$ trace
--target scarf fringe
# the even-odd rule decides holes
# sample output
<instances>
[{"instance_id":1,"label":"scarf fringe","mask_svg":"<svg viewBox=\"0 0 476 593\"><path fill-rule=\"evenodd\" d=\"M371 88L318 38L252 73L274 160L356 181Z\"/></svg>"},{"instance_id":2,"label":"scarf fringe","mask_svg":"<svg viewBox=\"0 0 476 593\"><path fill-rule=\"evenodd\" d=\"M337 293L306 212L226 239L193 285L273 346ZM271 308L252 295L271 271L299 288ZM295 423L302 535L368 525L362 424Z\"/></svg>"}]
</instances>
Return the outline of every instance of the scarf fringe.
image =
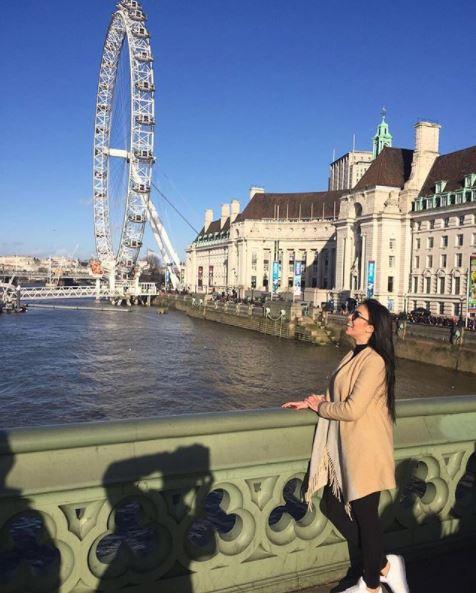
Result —
<instances>
[{"instance_id":1,"label":"scarf fringe","mask_svg":"<svg viewBox=\"0 0 476 593\"><path fill-rule=\"evenodd\" d=\"M312 499L314 494L323 486L327 484L331 487L333 496L341 503L343 499L342 489L339 483L334 465L326 447L325 446L319 467L318 472L311 477L305 497L305 499L308 505L308 511L313 511L313 503ZM352 521L352 512L350 502L346 502L344 507L346 513Z\"/></svg>"}]
</instances>

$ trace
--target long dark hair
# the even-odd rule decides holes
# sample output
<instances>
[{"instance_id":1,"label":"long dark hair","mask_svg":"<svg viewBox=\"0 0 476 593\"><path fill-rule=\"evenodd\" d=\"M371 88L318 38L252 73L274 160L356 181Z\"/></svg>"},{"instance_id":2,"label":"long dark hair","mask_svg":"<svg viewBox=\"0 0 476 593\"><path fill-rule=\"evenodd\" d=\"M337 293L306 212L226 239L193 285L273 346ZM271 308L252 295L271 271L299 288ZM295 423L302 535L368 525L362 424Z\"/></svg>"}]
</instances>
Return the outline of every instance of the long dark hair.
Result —
<instances>
[{"instance_id":1,"label":"long dark hair","mask_svg":"<svg viewBox=\"0 0 476 593\"><path fill-rule=\"evenodd\" d=\"M392 317L388 309L375 299L366 299L361 303L367 307L370 323L374 328L369 341L369 345L384 359L386 370L387 394L387 405L389 414L394 423L396 419L395 406L395 355L393 342Z\"/></svg>"}]
</instances>

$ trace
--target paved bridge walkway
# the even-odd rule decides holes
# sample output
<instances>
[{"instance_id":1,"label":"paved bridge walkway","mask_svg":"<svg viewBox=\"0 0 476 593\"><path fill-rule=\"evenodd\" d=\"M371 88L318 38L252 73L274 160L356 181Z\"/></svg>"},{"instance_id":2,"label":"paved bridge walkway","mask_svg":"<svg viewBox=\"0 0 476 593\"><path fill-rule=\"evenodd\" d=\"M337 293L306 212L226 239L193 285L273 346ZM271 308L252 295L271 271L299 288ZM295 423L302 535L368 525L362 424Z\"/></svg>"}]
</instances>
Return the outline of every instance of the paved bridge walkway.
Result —
<instances>
[{"instance_id":1,"label":"paved bridge walkway","mask_svg":"<svg viewBox=\"0 0 476 593\"><path fill-rule=\"evenodd\" d=\"M476 540L473 545L457 551L453 551L443 556L436 554L432 557L412 561L407 563L407 573L410 593L476 593ZM338 593L355 584L356 577L349 580L302 590L298 593ZM392 593L390 588L383 587L383 592Z\"/></svg>"}]
</instances>

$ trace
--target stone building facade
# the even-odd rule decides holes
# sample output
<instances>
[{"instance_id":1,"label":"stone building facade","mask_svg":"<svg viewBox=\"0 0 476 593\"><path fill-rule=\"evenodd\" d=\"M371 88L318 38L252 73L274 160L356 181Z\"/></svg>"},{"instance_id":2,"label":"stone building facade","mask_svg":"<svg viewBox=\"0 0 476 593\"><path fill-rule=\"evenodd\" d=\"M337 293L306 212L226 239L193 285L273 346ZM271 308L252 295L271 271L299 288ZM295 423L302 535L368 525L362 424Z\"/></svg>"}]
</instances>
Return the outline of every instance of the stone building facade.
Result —
<instances>
[{"instance_id":1,"label":"stone building facade","mask_svg":"<svg viewBox=\"0 0 476 593\"><path fill-rule=\"evenodd\" d=\"M371 162L374 158L371 151L360 151L352 150L334 161L330 164L329 190L347 190L354 187L369 167Z\"/></svg>"},{"instance_id":2,"label":"stone building facade","mask_svg":"<svg viewBox=\"0 0 476 593\"><path fill-rule=\"evenodd\" d=\"M466 149L440 156L435 161L418 197L412 204L412 261L410 283L408 294L411 308L424 307L430 309L433 313L448 316L458 316L465 311L468 284L470 256L476 252L476 147L471 147Z\"/></svg>"},{"instance_id":3,"label":"stone building facade","mask_svg":"<svg viewBox=\"0 0 476 593\"><path fill-rule=\"evenodd\" d=\"M337 233L337 263L335 300L340 301L349 295L361 299L371 294L395 312L421 307L428 308L433 314L452 315L466 313L466 293L470 253L475 251L476 177L476 147L445 155L439 155L439 124L423 121L416 124L415 150L385 147L353 190L342 197L339 218L336 223Z\"/></svg>"},{"instance_id":4,"label":"stone building facade","mask_svg":"<svg viewBox=\"0 0 476 593\"><path fill-rule=\"evenodd\" d=\"M271 292L273 261L280 262L280 271L277 293L293 294L294 262L302 262L301 290L307 297L319 302L329 296L330 289L335 285L335 229L334 224L339 212L339 199L344 192L332 191L300 193L266 193L262 188L251 188L249 204L239 213L239 203L235 200L230 204L223 205L220 219L214 220L212 211L206 210L204 226L187 251L186 268L186 286L189 290L203 292L235 290L241 297L253 290L256 294Z\"/></svg>"},{"instance_id":5,"label":"stone building facade","mask_svg":"<svg viewBox=\"0 0 476 593\"><path fill-rule=\"evenodd\" d=\"M465 315L470 255L476 252L476 146L444 155L439 154L439 124L422 120L415 125L415 145L413 149L394 148L384 117L374 138L374 157L354 187L324 192L294 193L266 193L262 188L251 188L249 202L241 213L238 201L223 205L220 219L213 220L213 211L206 211L204 227L187 250L185 277L187 289L196 291L235 290L242 296L252 291L271 292L273 261L280 264L279 293L292 293L294 262L302 262L302 297L317 304L331 297L337 306L350 296L359 300L371 295L395 312L424 307L436 315ZM335 184L349 185L353 182L335 168Z\"/></svg>"}]
</instances>

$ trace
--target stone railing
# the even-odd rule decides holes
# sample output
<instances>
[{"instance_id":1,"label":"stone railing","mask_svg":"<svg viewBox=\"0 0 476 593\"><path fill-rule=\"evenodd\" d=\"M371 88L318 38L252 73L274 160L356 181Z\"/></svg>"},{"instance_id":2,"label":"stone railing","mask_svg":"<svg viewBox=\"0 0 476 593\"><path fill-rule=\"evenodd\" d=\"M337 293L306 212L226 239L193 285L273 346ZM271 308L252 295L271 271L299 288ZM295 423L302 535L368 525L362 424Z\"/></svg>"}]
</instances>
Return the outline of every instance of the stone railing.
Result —
<instances>
[{"instance_id":1,"label":"stone railing","mask_svg":"<svg viewBox=\"0 0 476 593\"><path fill-rule=\"evenodd\" d=\"M11 430L0 433L0 588L1 592L76 593L126 590L131 593L288 592L333 579L346 572L349 546L330 521L318 496L311 512L301 503L300 492L305 476L316 419L314 413L277 410L250 411ZM381 507L388 547L411 556L447 550L450 544L462 545L476 538L476 491L475 486L476 396L399 401L395 443L398 489L382 494Z\"/></svg>"}]
</instances>

